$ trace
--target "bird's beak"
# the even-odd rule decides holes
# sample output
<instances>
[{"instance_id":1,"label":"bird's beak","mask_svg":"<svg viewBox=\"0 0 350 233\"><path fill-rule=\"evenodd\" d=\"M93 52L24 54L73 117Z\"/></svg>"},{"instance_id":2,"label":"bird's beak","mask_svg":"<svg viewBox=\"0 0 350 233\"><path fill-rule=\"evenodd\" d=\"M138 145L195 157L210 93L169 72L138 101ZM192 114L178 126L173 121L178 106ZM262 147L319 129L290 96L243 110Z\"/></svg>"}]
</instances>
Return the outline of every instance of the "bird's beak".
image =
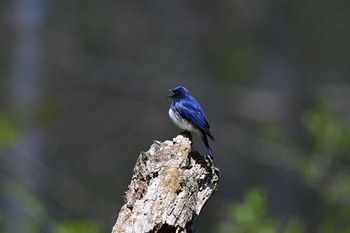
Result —
<instances>
[{"instance_id":1,"label":"bird's beak","mask_svg":"<svg viewBox=\"0 0 350 233\"><path fill-rule=\"evenodd\" d=\"M166 96L166 98L173 98L175 96L173 95L169 95L171 96ZM172 88L171 90L170 88L169 91L173 92Z\"/></svg>"}]
</instances>

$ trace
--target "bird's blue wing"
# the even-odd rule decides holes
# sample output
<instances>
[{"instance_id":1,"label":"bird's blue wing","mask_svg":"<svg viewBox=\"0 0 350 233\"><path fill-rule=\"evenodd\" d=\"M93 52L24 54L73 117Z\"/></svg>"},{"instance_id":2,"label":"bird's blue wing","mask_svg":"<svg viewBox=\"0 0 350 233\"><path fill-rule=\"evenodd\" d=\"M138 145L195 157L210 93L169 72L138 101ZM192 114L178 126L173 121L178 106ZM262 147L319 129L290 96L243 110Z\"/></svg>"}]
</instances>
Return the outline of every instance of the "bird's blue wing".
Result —
<instances>
[{"instance_id":1,"label":"bird's blue wing","mask_svg":"<svg viewBox=\"0 0 350 233\"><path fill-rule=\"evenodd\" d=\"M193 98L183 98L176 101L175 105L176 109L185 119L189 121L202 131L208 134L210 134L209 129L210 127L206 118L203 110L197 101Z\"/></svg>"}]
</instances>

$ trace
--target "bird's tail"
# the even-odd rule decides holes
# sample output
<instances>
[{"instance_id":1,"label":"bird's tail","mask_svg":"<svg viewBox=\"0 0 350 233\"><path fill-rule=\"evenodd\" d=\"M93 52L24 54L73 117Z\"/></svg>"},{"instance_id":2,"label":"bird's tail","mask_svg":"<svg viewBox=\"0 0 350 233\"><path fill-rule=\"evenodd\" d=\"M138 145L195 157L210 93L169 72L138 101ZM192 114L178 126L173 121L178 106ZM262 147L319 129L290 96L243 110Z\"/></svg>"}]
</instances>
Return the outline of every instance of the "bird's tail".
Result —
<instances>
[{"instance_id":1,"label":"bird's tail","mask_svg":"<svg viewBox=\"0 0 350 233\"><path fill-rule=\"evenodd\" d=\"M200 134L203 141L206 147L211 158L213 159L213 154L208 141L207 135L205 133L201 132Z\"/></svg>"}]
</instances>

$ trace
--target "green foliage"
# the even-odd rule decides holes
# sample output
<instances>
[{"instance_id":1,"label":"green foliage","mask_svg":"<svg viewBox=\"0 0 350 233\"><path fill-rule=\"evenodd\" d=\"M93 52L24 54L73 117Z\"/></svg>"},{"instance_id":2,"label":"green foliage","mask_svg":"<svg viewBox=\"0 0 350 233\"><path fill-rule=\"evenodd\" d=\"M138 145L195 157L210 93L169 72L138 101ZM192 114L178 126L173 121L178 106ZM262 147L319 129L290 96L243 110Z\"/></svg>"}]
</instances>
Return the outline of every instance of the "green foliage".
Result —
<instances>
[{"instance_id":1,"label":"green foliage","mask_svg":"<svg viewBox=\"0 0 350 233\"><path fill-rule=\"evenodd\" d=\"M48 122L51 121L57 117L60 113L58 105L53 101L50 102L40 108L37 114L37 119L42 123Z\"/></svg>"},{"instance_id":2,"label":"green foliage","mask_svg":"<svg viewBox=\"0 0 350 233\"><path fill-rule=\"evenodd\" d=\"M53 232L54 233L76 233L80 232L89 233L96 233L105 232L101 224L95 223L97 222L93 222L86 220L72 220L60 224L57 226Z\"/></svg>"},{"instance_id":3,"label":"green foliage","mask_svg":"<svg viewBox=\"0 0 350 233\"><path fill-rule=\"evenodd\" d=\"M7 186L6 194L19 206L22 208L25 214L26 218L24 222L24 228L26 229L24 233L33 233L40 232L42 227L45 223L48 215L46 208L43 202L41 202L40 198L31 192L26 186L19 182L15 181L8 181Z\"/></svg>"},{"instance_id":4,"label":"green foliage","mask_svg":"<svg viewBox=\"0 0 350 233\"><path fill-rule=\"evenodd\" d=\"M320 210L318 214L319 232L323 233L338 232L350 232L350 225L347 219L350 219L350 172L347 164L350 145L350 130L342 120L324 104L321 103L315 107L307 110L304 114L302 119L302 123L307 137L305 138L309 143L311 147L306 148L295 143L288 136L287 132L283 130L281 126L276 123L268 123L262 126L259 131L259 135L266 140L283 145L287 151L291 152L289 156L293 156L299 160L300 168L296 170L306 183L316 191L321 202L318 207ZM300 226L299 222L295 226L292 220L286 229L291 229L292 232L299 232Z\"/></svg>"},{"instance_id":5,"label":"green foliage","mask_svg":"<svg viewBox=\"0 0 350 233\"><path fill-rule=\"evenodd\" d=\"M45 216L47 216L47 213L44 205L36 196L29 192L29 191L26 187L19 183L13 181L8 186L8 191L11 195L12 197L16 199L16 201L20 203L22 207L23 207L28 210L35 219L44 219Z\"/></svg>"},{"instance_id":6,"label":"green foliage","mask_svg":"<svg viewBox=\"0 0 350 233\"><path fill-rule=\"evenodd\" d=\"M25 227L26 231L23 233L32 233L41 232L43 227L47 224L48 213L44 203L40 201L40 199L28 191L26 187L21 184L17 182L11 182L8 186L8 193L12 198L16 200L20 206L24 208L28 215L29 219ZM102 224L86 220L70 220L65 222L57 224L53 229L48 232L55 233L76 233L80 232L89 233L95 233L106 232ZM0 233L2 232L1 225L0 223ZM0 214L0 221L2 216Z\"/></svg>"},{"instance_id":7,"label":"green foliage","mask_svg":"<svg viewBox=\"0 0 350 233\"><path fill-rule=\"evenodd\" d=\"M311 156L309 161L304 170L304 176L307 181L313 183L323 182L325 178L332 181L326 185L323 185L324 189L321 193L325 192L329 194L333 193L339 196L339 191L341 192L349 190L349 185L350 173L341 171L341 179L339 179L339 169L334 169L335 172L331 173L333 167L342 163L342 159L347 156L347 151L350 147L350 131L342 121L333 113L323 105L321 104L318 106L309 110L304 114L303 123L312 145L311 150Z\"/></svg>"},{"instance_id":8,"label":"green foliage","mask_svg":"<svg viewBox=\"0 0 350 233\"><path fill-rule=\"evenodd\" d=\"M329 111L325 106L322 105L317 107L306 112L303 119L304 126L309 134L313 144L313 148L315 152L331 157L335 156L346 148L350 148L350 133L344 124L344 123L339 120L336 115Z\"/></svg>"},{"instance_id":9,"label":"green foliage","mask_svg":"<svg viewBox=\"0 0 350 233\"><path fill-rule=\"evenodd\" d=\"M227 215L225 221L220 224L219 229L219 233L249 233L253 232L262 233L272 233L276 232L289 233L298 233L302 232L303 228L299 221L295 220L291 220L286 224L283 223L283 221L277 218L270 216L267 211L267 205L268 201L266 192L260 187L255 187L245 194L242 202L233 202L228 205L227 211Z\"/></svg>"},{"instance_id":10,"label":"green foliage","mask_svg":"<svg viewBox=\"0 0 350 233\"><path fill-rule=\"evenodd\" d=\"M335 207L328 206L323 213L320 221L319 228L319 232L322 233L331 233L335 232L346 233L350 232L350 225L348 221L350 217L350 208L345 206L341 206Z\"/></svg>"},{"instance_id":11,"label":"green foliage","mask_svg":"<svg viewBox=\"0 0 350 233\"><path fill-rule=\"evenodd\" d=\"M258 135L268 141L278 142L284 144L287 140L286 135L284 134L282 129L279 124L271 122L270 122L263 125L259 129Z\"/></svg>"},{"instance_id":12,"label":"green foliage","mask_svg":"<svg viewBox=\"0 0 350 233\"><path fill-rule=\"evenodd\" d=\"M333 176L331 180L328 184L324 189L322 193L325 200L326 201L330 203L334 202L338 202L349 206L350 208L350 176L349 172L347 173L343 172L339 172Z\"/></svg>"},{"instance_id":13,"label":"green foliage","mask_svg":"<svg viewBox=\"0 0 350 233\"><path fill-rule=\"evenodd\" d=\"M16 128L15 128L13 124L8 118L4 116L0 116L0 148L6 146L7 146L14 142L18 136L18 132Z\"/></svg>"},{"instance_id":14,"label":"green foliage","mask_svg":"<svg viewBox=\"0 0 350 233\"><path fill-rule=\"evenodd\" d=\"M260 127L258 133L264 140L273 142L284 146L291 156L298 158L301 166L299 172L306 182L312 186L323 185L327 192L342 195L349 190L349 181L350 173L333 169L343 163L343 159L347 158L350 147L350 131L346 124L339 119L336 114L330 111L324 104L321 103L314 108L308 110L303 114L302 121L306 136L306 140L310 143L310 147L306 149L295 142L289 137L287 132L278 124L269 122ZM333 180L331 189L327 188L326 184L320 184L325 179ZM328 173L333 172L333 174Z\"/></svg>"}]
</instances>

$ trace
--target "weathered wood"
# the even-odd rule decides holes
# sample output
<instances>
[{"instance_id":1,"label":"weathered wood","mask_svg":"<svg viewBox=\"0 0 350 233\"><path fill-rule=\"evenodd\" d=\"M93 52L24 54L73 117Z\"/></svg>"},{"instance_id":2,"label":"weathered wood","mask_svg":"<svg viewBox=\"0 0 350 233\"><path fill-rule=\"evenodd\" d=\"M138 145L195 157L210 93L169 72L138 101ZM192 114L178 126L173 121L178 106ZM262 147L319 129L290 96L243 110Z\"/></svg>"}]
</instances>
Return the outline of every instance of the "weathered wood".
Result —
<instances>
[{"instance_id":1,"label":"weathered wood","mask_svg":"<svg viewBox=\"0 0 350 233\"><path fill-rule=\"evenodd\" d=\"M171 141L160 142L155 141L149 151L141 153L134 168L132 179L125 197L125 203L122 207L112 233L180 232L185 233L194 232L196 220L203 206L210 197L216 190L219 178L219 170L213 166L212 161L208 156L204 156L195 151L191 151L191 141L186 137L179 135Z\"/></svg>"}]
</instances>

